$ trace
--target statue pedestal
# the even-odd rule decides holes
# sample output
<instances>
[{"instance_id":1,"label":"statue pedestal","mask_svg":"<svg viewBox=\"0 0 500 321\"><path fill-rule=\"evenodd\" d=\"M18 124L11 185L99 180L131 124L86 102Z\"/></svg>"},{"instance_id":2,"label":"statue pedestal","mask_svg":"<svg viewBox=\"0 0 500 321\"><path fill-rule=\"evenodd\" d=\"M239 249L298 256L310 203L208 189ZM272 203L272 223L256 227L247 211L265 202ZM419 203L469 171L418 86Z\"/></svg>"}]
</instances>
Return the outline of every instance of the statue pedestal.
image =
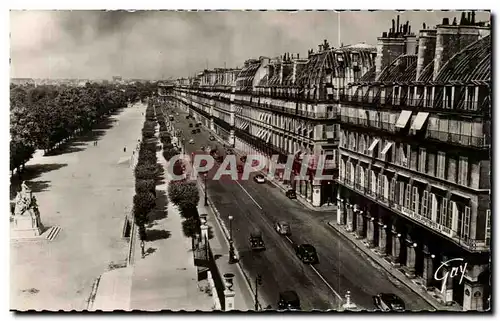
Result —
<instances>
[{"instance_id":1,"label":"statue pedestal","mask_svg":"<svg viewBox=\"0 0 500 321\"><path fill-rule=\"evenodd\" d=\"M11 238L31 238L36 237L41 235L43 231L43 226L40 221L39 217L32 215L24 215L20 216L14 216L11 227Z\"/></svg>"}]
</instances>

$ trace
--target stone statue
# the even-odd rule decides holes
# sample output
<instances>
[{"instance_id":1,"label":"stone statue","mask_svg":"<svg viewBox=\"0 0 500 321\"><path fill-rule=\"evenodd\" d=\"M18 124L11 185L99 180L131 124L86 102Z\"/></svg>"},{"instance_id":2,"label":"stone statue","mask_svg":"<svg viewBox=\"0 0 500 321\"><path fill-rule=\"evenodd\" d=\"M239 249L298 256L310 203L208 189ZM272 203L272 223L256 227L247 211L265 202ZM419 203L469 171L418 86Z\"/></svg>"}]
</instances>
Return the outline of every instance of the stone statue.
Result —
<instances>
[{"instance_id":1,"label":"stone statue","mask_svg":"<svg viewBox=\"0 0 500 321\"><path fill-rule=\"evenodd\" d=\"M27 186L25 181L24 180L21 186L21 191L17 193L15 200L15 205L14 214L15 216L24 215L32 206L34 198L34 196L32 196L32 192L30 188ZM35 206L36 204L36 198L35 200Z\"/></svg>"}]
</instances>

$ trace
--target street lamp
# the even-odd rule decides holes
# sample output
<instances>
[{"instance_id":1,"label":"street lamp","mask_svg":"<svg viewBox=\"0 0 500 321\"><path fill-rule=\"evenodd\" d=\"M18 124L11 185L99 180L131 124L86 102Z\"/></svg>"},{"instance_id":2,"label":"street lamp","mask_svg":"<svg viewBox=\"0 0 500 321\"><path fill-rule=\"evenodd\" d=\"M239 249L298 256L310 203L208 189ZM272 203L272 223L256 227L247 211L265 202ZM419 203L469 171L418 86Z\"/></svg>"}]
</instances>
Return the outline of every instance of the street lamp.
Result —
<instances>
[{"instance_id":1,"label":"street lamp","mask_svg":"<svg viewBox=\"0 0 500 321\"><path fill-rule=\"evenodd\" d=\"M229 216L229 235L230 233L229 240L229 264L232 264L236 262L236 258L235 257L233 241L232 232L232 224L233 216Z\"/></svg>"},{"instance_id":2,"label":"street lamp","mask_svg":"<svg viewBox=\"0 0 500 321\"><path fill-rule=\"evenodd\" d=\"M207 173L204 173L204 205L207 206L208 206L207 189Z\"/></svg>"}]
</instances>

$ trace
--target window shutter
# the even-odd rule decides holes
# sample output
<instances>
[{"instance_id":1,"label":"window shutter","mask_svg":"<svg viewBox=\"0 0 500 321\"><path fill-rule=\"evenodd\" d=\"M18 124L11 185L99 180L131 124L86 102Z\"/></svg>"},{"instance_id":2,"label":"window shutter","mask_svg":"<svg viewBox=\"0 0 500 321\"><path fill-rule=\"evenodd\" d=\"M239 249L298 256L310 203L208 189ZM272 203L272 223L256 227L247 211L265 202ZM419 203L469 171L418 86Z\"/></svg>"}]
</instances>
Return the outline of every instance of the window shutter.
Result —
<instances>
[{"instance_id":1,"label":"window shutter","mask_svg":"<svg viewBox=\"0 0 500 321\"><path fill-rule=\"evenodd\" d=\"M465 212L463 224L462 233L463 237L467 239L469 238L470 228L470 222L471 208L468 206L465 207Z\"/></svg>"},{"instance_id":2,"label":"window shutter","mask_svg":"<svg viewBox=\"0 0 500 321\"><path fill-rule=\"evenodd\" d=\"M428 197L429 195L427 190L423 191L422 204L422 215L425 217L429 217L428 214Z\"/></svg>"}]
</instances>

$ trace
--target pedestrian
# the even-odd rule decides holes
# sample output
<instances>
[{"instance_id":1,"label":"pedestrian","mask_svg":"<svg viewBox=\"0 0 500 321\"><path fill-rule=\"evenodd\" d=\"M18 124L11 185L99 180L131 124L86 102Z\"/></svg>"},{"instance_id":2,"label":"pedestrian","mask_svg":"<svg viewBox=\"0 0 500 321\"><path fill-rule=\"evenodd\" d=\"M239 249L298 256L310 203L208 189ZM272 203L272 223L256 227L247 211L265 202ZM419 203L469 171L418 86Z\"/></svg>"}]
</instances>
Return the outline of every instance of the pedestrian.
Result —
<instances>
[{"instance_id":1,"label":"pedestrian","mask_svg":"<svg viewBox=\"0 0 500 321\"><path fill-rule=\"evenodd\" d=\"M123 151L126 152L126 147L124 147Z\"/></svg>"}]
</instances>

